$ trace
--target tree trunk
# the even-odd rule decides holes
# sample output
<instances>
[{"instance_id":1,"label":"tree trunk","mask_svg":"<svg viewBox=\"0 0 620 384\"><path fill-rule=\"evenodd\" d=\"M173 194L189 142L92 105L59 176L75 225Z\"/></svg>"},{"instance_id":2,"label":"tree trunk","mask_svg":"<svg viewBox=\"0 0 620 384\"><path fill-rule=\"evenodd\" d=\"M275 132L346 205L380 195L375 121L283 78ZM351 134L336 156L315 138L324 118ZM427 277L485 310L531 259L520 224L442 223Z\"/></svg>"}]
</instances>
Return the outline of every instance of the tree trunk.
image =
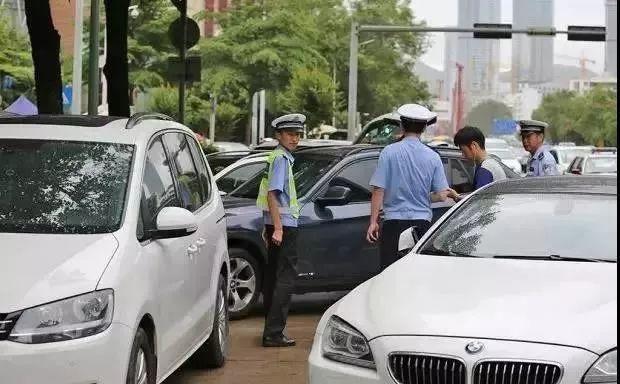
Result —
<instances>
[{"instance_id":1,"label":"tree trunk","mask_svg":"<svg viewBox=\"0 0 620 384\"><path fill-rule=\"evenodd\" d=\"M31 43L34 68L38 114L63 114L62 95L62 87L60 57L60 36L53 24L49 0L44 1L38 0L25 0L25 10L27 21L27 25Z\"/></svg>"},{"instance_id":2,"label":"tree trunk","mask_svg":"<svg viewBox=\"0 0 620 384\"><path fill-rule=\"evenodd\" d=\"M106 77L108 88L107 102L110 116L122 116L126 117L130 116L127 46L128 20L128 14L129 0L104 0L106 19L106 32L107 42L106 61L103 71Z\"/></svg>"}]
</instances>

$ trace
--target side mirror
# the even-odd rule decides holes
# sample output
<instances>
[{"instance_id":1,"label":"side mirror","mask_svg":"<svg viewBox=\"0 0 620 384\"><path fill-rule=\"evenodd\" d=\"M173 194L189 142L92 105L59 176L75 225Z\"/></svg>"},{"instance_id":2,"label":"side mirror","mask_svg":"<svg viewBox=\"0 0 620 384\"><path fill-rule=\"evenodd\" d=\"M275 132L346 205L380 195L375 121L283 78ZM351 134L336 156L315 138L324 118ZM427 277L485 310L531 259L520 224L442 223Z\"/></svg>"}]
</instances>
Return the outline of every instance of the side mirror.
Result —
<instances>
[{"instance_id":1,"label":"side mirror","mask_svg":"<svg viewBox=\"0 0 620 384\"><path fill-rule=\"evenodd\" d=\"M581 171L577 169L573 169L572 171L571 169L571 174L577 175L581 175Z\"/></svg>"},{"instance_id":2,"label":"side mirror","mask_svg":"<svg viewBox=\"0 0 620 384\"><path fill-rule=\"evenodd\" d=\"M227 192L220 190L219 189L219 194L222 198L223 197L227 195Z\"/></svg>"},{"instance_id":3,"label":"side mirror","mask_svg":"<svg viewBox=\"0 0 620 384\"><path fill-rule=\"evenodd\" d=\"M326 192L322 197L317 198L316 202L321 206L342 206L348 204L350 201L351 189L347 187L341 186L330 186Z\"/></svg>"},{"instance_id":4,"label":"side mirror","mask_svg":"<svg viewBox=\"0 0 620 384\"><path fill-rule=\"evenodd\" d=\"M155 239L174 238L187 236L192 234L197 231L198 228L197 221L193 214L184 208L174 207L165 207L158 213L156 220L156 227L157 229L151 232L151 237Z\"/></svg>"},{"instance_id":5,"label":"side mirror","mask_svg":"<svg viewBox=\"0 0 620 384\"><path fill-rule=\"evenodd\" d=\"M415 227L410 227L405 230L400 234L398 244L398 254L405 254L409 252L415 245L419 240L417 236L417 232L415 231Z\"/></svg>"}]
</instances>

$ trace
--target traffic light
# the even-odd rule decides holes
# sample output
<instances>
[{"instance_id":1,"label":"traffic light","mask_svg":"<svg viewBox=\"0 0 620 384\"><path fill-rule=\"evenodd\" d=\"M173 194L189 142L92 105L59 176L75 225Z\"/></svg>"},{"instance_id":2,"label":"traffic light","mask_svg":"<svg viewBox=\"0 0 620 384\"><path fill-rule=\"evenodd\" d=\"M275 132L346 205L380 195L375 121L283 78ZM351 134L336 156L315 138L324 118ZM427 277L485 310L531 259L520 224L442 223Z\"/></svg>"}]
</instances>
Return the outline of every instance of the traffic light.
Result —
<instances>
[{"instance_id":1,"label":"traffic light","mask_svg":"<svg viewBox=\"0 0 620 384\"><path fill-rule=\"evenodd\" d=\"M474 23L474 29L489 29L489 31L480 30L474 31L474 38L489 39L511 39L512 34L511 30L513 25L509 24L504 24L482 23ZM500 31L497 29L506 29L506 31Z\"/></svg>"},{"instance_id":2,"label":"traffic light","mask_svg":"<svg viewBox=\"0 0 620 384\"><path fill-rule=\"evenodd\" d=\"M590 26L568 26L568 35L567 37L569 41L606 41L606 27Z\"/></svg>"}]
</instances>

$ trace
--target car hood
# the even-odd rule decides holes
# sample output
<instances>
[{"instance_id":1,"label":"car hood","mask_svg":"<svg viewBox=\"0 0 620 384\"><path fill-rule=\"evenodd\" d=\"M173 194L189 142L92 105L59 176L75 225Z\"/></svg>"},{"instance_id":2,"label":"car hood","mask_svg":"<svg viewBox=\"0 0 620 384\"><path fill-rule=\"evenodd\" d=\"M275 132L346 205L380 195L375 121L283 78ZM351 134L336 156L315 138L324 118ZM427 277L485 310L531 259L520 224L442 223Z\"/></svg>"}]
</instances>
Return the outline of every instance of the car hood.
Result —
<instances>
[{"instance_id":1,"label":"car hood","mask_svg":"<svg viewBox=\"0 0 620 384\"><path fill-rule=\"evenodd\" d=\"M56 235L9 233L0 233L2 264L0 271L0 313L8 313L94 290L104 270L118 247L118 242L112 234L84 235Z\"/></svg>"},{"instance_id":2,"label":"car hood","mask_svg":"<svg viewBox=\"0 0 620 384\"><path fill-rule=\"evenodd\" d=\"M357 288L338 303L334 313L362 332L369 339L390 335L419 335L498 339L557 344L578 347L601 353L617 345L617 275L616 264L600 263L467 258L409 255Z\"/></svg>"}]
</instances>

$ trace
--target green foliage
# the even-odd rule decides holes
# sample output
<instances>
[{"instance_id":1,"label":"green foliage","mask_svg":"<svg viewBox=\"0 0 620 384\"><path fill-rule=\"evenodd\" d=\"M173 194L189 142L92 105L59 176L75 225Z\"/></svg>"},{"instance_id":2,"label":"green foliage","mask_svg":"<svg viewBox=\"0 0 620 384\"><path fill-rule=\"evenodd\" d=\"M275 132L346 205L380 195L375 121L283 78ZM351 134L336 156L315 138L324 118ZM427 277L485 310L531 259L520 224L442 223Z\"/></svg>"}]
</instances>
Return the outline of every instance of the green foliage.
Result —
<instances>
[{"instance_id":1,"label":"green foliage","mask_svg":"<svg viewBox=\"0 0 620 384\"><path fill-rule=\"evenodd\" d=\"M203 40L200 48L203 60L203 83L201 87L202 98L216 93L219 104L234 105L239 113L234 119L236 132L243 132L247 124L252 93L265 88L275 101L268 113L272 116L293 111L302 111L307 114L310 126L329 120L334 116L342 122L346 107L340 100L347 90L350 22L412 25L415 21L408 1L388 0L381 1L359 0L350 2L351 11L338 0L273 0L266 2L253 2L237 0L227 12L205 14L201 16L216 21L223 29L219 36ZM373 43L364 45L360 50L358 99L359 111L372 117L388 112L403 103L427 101L429 94L426 85L413 74L414 61L424 50L427 41L423 36L412 34L363 34L361 40L374 39ZM332 104L334 83L331 76L336 69L337 107L334 112ZM221 126L218 121L218 133Z\"/></svg>"},{"instance_id":2,"label":"green foliage","mask_svg":"<svg viewBox=\"0 0 620 384\"><path fill-rule=\"evenodd\" d=\"M139 15L135 18L129 17L128 40L129 79L131 87L137 87L143 90L154 87L160 87L166 84L167 58L172 55L176 54L176 49L171 45L168 35L168 29L173 20L180 16L178 11L174 8L169 0L133 0L131 5L138 5Z\"/></svg>"},{"instance_id":3,"label":"green foliage","mask_svg":"<svg viewBox=\"0 0 620 384\"><path fill-rule=\"evenodd\" d=\"M294 73L288 88L277 96L278 109L286 113L292 113L296 112L305 114L307 117L306 125L310 130L330 120L333 113L333 102L337 101L336 108L343 106L335 85L329 75L318 69L299 68Z\"/></svg>"},{"instance_id":4,"label":"green foliage","mask_svg":"<svg viewBox=\"0 0 620 384\"><path fill-rule=\"evenodd\" d=\"M550 128L548 134L552 141L572 141L578 144L617 146L617 91L607 88L598 85L581 96L572 92L562 91L545 96L541 105L533 114L533 119L549 122Z\"/></svg>"},{"instance_id":5,"label":"green foliage","mask_svg":"<svg viewBox=\"0 0 620 384\"><path fill-rule=\"evenodd\" d=\"M5 90L0 90L0 98L2 102L0 105L0 109L4 108L23 93L31 93L34 86L34 77L32 61L28 36L12 28L11 23L3 13L3 8L0 7L0 80L7 75L12 77L16 80L13 89Z\"/></svg>"},{"instance_id":6,"label":"green foliage","mask_svg":"<svg viewBox=\"0 0 620 384\"><path fill-rule=\"evenodd\" d=\"M508 119L512 118L512 112L509 107L504 104L504 103L492 100L488 100L479 104L472 109L467 116L466 120L466 124L476 126L486 135L491 134L494 119Z\"/></svg>"}]
</instances>

